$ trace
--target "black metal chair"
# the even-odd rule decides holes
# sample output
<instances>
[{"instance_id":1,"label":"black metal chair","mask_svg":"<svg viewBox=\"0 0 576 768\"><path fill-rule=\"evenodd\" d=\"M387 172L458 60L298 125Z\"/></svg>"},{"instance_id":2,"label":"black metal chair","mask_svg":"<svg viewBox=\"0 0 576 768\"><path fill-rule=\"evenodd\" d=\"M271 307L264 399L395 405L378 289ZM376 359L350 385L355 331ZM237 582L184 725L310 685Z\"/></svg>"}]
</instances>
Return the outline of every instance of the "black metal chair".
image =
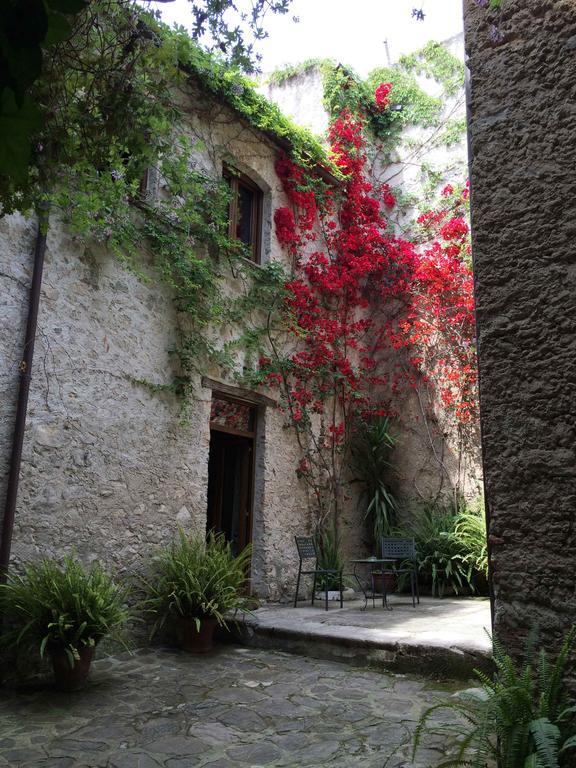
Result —
<instances>
[{"instance_id":1,"label":"black metal chair","mask_svg":"<svg viewBox=\"0 0 576 768\"><path fill-rule=\"evenodd\" d=\"M409 575L413 606L420 602L419 595L418 574L417 555L415 542L414 538L383 537L381 541L381 553L382 559L394 561L392 568L383 567L382 572L385 574L394 574L398 576L405 575Z\"/></svg>"},{"instance_id":2,"label":"black metal chair","mask_svg":"<svg viewBox=\"0 0 576 768\"><path fill-rule=\"evenodd\" d=\"M318 569L318 551L316 542L313 537L300 537L296 536L295 539L299 557L299 566L294 604L297 608L301 575L313 575L313 583L311 603L314 604L316 589L316 585L318 577L336 577L339 585L340 599L340 607L343 608L343 574L342 569L338 570L334 569ZM325 610L328 610L328 578L324 578L325 604ZM314 561L313 568L304 570L305 565L305 561Z\"/></svg>"}]
</instances>

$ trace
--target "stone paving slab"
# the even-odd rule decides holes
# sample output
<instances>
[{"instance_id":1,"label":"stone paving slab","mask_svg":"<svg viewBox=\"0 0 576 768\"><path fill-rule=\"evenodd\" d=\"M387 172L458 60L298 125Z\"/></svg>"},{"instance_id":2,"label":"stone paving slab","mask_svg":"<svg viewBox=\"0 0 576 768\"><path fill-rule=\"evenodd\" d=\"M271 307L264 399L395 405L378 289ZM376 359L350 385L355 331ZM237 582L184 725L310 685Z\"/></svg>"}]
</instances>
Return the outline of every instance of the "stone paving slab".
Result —
<instances>
[{"instance_id":1,"label":"stone paving slab","mask_svg":"<svg viewBox=\"0 0 576 768\"><path fill-rule=\"evenodd\" d=\"M227 646L200 657L169 650L150 650L96 661L88 688L72 694L59 693L48 687L3 692L0 702L0 765L15 768L222 768L265 766L276 768L319 768L384 768L409 768L409 737L423 708L448 693L423 679L356 668L334 662L299 657L279 652ZM437 734L412 768L429 768L451 748L448 737Z\"/></svg>"},{"instance_id":2,"label":"stone paving slab","mask_svg":"<svg viewBox=\"0 0 576 768\"><path fill-rule=\"evenodd\" d=\"M342 609L336 601L326 612L322 604L303 604L296 608L287 605L267 604L242 619L238 633L241 642L260 647L277 648L306 655L350 661L359 664L440 676L471 678L474 668L489 669L491 656L490 630L490 604L487 598L421 598L421 603L414 608L409 596L393 595L389 598L393 611L386 611L380 602L363 610L364 600L347 601Z\"/></svg>"}]
</instances>

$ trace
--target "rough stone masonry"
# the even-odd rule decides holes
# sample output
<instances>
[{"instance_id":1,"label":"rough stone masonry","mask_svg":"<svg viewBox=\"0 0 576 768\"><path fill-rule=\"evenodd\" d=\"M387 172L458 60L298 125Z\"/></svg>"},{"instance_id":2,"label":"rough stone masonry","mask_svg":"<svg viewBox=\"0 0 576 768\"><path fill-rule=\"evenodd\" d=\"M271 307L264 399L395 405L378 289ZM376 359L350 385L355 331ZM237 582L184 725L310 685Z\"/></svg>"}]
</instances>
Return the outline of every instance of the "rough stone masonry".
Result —
<instances>
[{"instance_id":1,"label":"rough stone masonry","mask_svg":"<svg viewBox=\"0 0 576 768\"><path fill-rule=\"evenodd\" d=\"M480 374L480 394L486 496L490 517L489 535L495 602L495 632L518 652L527 630L538 623L543 643L552 649L576 618L575 568L576 460L574 448L576 421L576 4L571 0L503 0L501 15L465 0L466 45L471 78L470 113L473 251L475 271Z\"/></svg>"}]
</instances>

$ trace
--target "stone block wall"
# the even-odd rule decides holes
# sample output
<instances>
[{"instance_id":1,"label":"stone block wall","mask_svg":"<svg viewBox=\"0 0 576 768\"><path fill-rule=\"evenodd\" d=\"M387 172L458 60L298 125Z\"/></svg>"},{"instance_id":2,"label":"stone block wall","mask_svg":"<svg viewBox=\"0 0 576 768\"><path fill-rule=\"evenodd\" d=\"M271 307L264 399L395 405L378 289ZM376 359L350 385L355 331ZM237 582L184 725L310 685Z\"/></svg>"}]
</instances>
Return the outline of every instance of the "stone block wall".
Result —
<instances>
[{"instance_id":1,"label":"stone block wall","mask_svg":"<svg viewBox=\"0 0 576 768\"><path fill-rule=\"evenodd\" d=\"M576 249L576 6L572 0L503 0L500 19L471 0L465 0L466 43L470 73L470 117L473 249L475 272L480 372L481 419L486 497L490 519L491 568L495 599L495 630L498 636L518 652L529 628L538 623L543 643L555 648L559 638L576 619L574 564L576 560ZM494 42L493 22L503 41Z\"/></svg>"}]
</instances>

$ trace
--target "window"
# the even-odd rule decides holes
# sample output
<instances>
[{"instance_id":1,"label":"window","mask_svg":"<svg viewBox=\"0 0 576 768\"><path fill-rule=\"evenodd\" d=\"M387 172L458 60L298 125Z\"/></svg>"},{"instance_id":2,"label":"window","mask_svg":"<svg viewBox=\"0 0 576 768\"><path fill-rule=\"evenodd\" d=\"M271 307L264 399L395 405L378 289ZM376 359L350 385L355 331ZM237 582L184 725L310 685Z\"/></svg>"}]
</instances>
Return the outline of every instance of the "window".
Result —
<instances>
[{"instance_id":1,"label":"window","mask_svg":"<svg viewBox=\"0 0 576 768\"><path fill-rule=\"evenodd\" d=\"M229 213L229 236L244 243L250 251L252 259L255 263L260 263L261 224L262 220L262 192L254 182L246 176L224 167L223 178L228 182L231 190L231 197Z\"/></svg>"}]
</instances>

